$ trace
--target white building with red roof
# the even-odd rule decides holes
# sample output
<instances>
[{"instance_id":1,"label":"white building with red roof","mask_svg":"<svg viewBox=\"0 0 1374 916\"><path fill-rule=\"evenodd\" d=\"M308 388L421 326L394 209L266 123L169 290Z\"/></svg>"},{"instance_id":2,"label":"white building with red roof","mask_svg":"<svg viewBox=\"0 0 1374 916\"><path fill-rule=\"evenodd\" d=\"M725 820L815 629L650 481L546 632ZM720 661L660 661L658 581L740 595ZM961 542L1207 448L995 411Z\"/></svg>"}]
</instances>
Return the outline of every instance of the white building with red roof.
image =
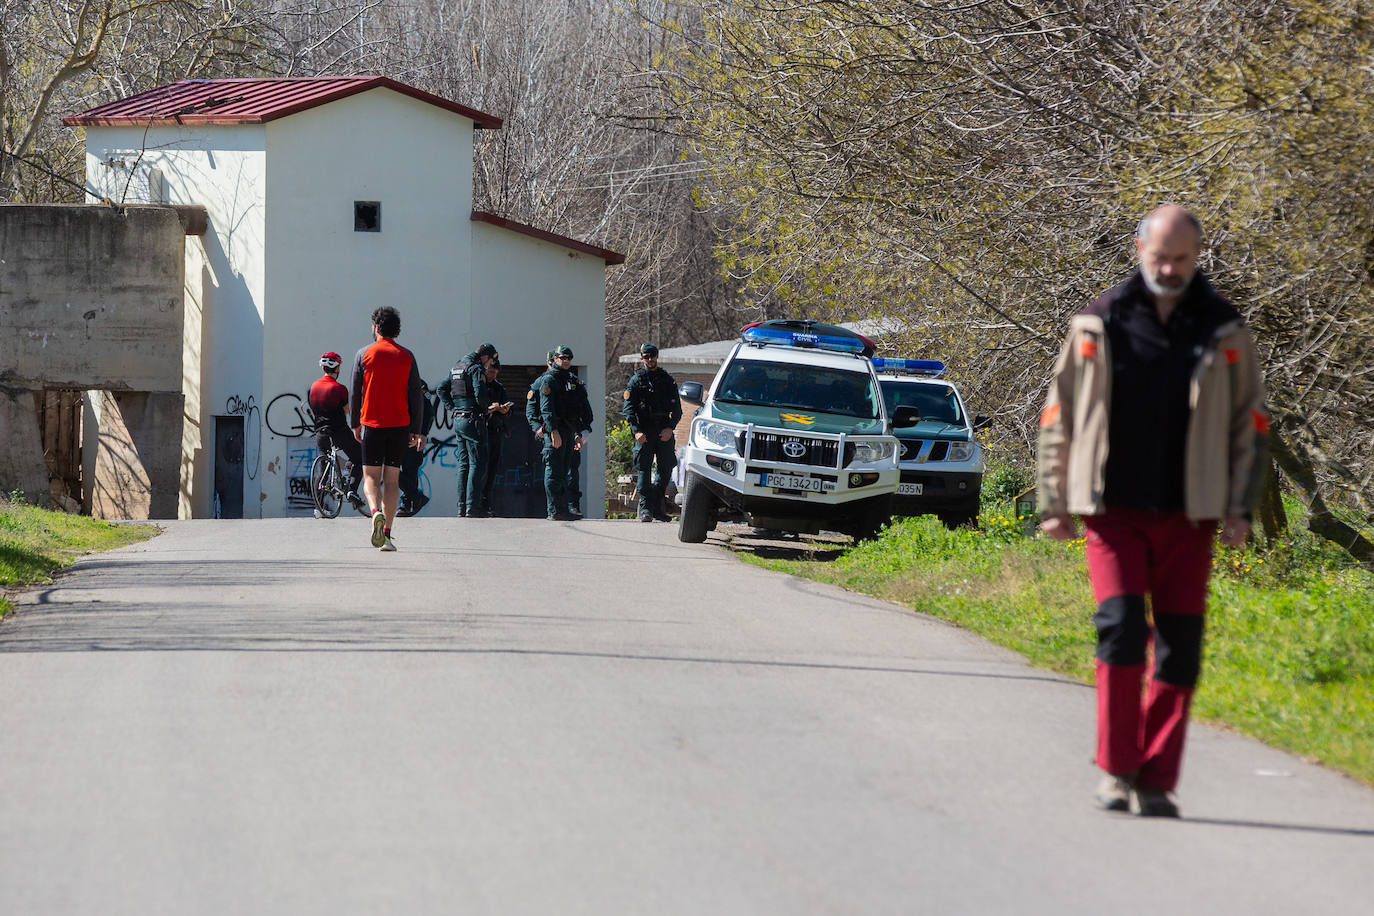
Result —
<instances>
[{"instance_id":1,"label":"white building with red roof","mask_svg":"<svg viewBox=\"0 0 1374 916\"><path fill-rule=\"evenodd\" d=\"M403 317L399 342L414 351L423 377L434 387L460 357L487 340L497 345L513 409L494 501L501 515L544 515L538 455L520 412L527 389L553 346L568 345L595 405L605 403L604 324L605 266L625 260L614 252L473 209L473 131L502 127L499 118L383 77L187 80L122 99L63 120L86 131L88 187L113 203L199 204L208 212L208 232L187 242L182 517L268 517L311 513L307 479L315 442L305 433L306 397L322 352L336 350L348 361L370 338L370 314L378 305L394 305ZM423 469L422 486L432 499L423 515L453 515L457 500L451 426L441 409ZM583 511L598 518L604 509L604 425L598 415L583 461Z\"/></svg>"}]
</instances>

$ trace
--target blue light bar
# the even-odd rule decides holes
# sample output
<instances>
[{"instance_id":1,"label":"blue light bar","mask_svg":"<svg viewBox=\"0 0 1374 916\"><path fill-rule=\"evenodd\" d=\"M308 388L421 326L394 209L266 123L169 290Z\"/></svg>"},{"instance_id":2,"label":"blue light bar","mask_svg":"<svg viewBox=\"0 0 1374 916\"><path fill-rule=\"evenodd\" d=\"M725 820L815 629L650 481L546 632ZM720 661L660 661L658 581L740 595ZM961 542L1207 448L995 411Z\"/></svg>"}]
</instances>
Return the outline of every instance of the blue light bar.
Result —
<instances>
[{"instance_id":1,"label":"blue light bar","mask_svg":"<svg viewBox=\"0 0 1374 916\"><path fill-rule=\"evenodd\" d=\"M743 333L742 338L745 343L758 346L771 345L820 349L844 353L861 354L866 346L861 339L827 335L759 326L747 328Z\"/></svg>"},{"instance_id":2,"label":"blue light bar","mask_svg":"<svg viewBox=\"0 0 1374 916\"><path fill-rule=\"evenodd\" d=\"M942 375L945 367L942 362L935 360L875 357L871 361L876 372L887 372L938 377Z\"/></svg>"}]
</instances>

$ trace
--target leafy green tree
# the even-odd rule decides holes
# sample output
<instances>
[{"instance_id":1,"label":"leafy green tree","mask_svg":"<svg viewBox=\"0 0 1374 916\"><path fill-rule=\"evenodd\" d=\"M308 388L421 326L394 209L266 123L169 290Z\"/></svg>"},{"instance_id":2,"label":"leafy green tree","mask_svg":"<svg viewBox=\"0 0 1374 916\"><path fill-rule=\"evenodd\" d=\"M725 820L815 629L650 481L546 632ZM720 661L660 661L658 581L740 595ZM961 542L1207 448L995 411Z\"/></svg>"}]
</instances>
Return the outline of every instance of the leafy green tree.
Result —
<instances>
[{"instance_id":1,"label":"leafy green tree","mask_svg":"<svg viewBox=\"0 0 1374 916\"><path fill-rule=\"evenodd\" d=\"M1374 374L1366 354L1374 351L1374 219L1366 189L1374 187L1373 20L1368 0L1186 4L1178 2L987 2L942 6L885 0L700 0L695 27L671 23L685 37L667 68L674 109L710 171L699 201L733 226L720 248L724 263L770 313L799 311L827 318L882 318L894 348L948 360L998 423L998 446L1009 458L1028 455L1048 367L1068 316L1132 268L1132 233L1141 215L1163 201L1179 201L1201 216L1210 244L1203 267L1248 315L1263 351L1281 443L1311 474L1318 490L1371 515Z\"/></svg>"}]
</instances>

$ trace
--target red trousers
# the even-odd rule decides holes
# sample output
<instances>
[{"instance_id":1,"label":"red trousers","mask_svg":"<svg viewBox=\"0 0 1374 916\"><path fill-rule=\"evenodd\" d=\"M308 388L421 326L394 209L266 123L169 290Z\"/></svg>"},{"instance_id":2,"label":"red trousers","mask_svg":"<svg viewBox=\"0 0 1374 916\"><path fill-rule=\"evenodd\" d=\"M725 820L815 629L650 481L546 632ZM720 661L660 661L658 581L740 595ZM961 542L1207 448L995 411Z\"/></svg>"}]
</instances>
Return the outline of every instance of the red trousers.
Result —
<instances>
[{"instance_id":1,"label":"red trousers","mask_svg":"<svg viewBox=\"0 0 1374 916\"><path fill-rule=\"evenodd\" d=\"M1097 765L1107 772L1119 775L1137 772L1140 786L1172 791L1179 777L1190 704L1200 669L1204 611L1216 523L1189 521L1183 514L1112 508L1104 515L1084 517L1089 574L1098 608L1093 620L1098 632L1096 671L1097 707ZM1153 644L1155 662L1142 695L1147 668L1147 648Z\"/></svg>"}]
</instances>

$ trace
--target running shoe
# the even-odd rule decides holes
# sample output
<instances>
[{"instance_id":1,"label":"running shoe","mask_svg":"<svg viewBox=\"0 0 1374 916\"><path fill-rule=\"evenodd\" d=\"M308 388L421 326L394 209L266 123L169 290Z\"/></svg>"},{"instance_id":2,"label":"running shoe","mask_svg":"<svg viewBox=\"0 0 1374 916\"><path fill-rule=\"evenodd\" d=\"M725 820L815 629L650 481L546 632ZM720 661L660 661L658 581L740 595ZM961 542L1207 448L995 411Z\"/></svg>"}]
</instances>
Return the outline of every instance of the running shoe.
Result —
<instances>
[{"instance_id":1,"label":"running shoe","mask_svg":"<svg viewBox=\"0 0 1374 916\"><path fill-rule=\"evenodd\" d=\"M379 547L379 550L383 552L395 552L397 549L391 537L389 536L385 536L383 542Z\"/></svg>"},{"instance_id":2,"label":"running shoe","mask_svg":"<svg viewBox=\"0 0 1374 916\"><path fill-rule=\"evenodd\" d=\"M385 524L385 517L383 512L379 510L373 513L372 520L371 544L375 547L382 548L386 537L384 532Z\"/></svg>"}]
</instances>

